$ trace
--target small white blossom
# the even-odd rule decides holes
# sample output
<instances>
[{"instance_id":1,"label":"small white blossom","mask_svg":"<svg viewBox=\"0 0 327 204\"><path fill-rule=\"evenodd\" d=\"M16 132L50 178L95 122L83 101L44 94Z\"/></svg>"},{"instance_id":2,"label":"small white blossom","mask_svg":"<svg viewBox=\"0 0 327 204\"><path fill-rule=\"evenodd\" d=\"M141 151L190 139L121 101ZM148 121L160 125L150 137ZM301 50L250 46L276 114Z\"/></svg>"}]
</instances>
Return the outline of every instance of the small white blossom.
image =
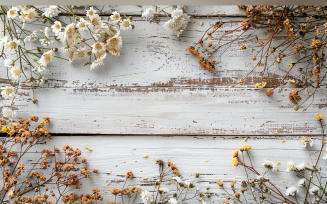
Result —
<instances>
[{"instance_id":1,"label":"small white blossom","mask_svg":"<svg viewBox=\"0 0 327 204\"><path fill-rule=\"evenodd\" d=\"M264 167L265 167L270 170L273 171L278 167L274 164L274 163L269 160L264 160L264 164L263 162Z\"/></svg>"},{"instance_id":2,"label":"small white blossom","mask_svg":"<svg viewBox=\"0 0 327 204\"><path fill-rule=\"evenodd\" d=\"M172 17L169 21L165 22L164 27L166 30L170 30L172 31L179 37L181 33L185 30L189 22L189 16L186 14L184 14L182 9L176 8L172 13Z\"/></svg>"},{"instance_id":3,"label":"small white blossom","mask_svg":"<svg viewBox=\"0 0 327 204\"><path fill-rule=\"evenodd\" d=\"M306 165L305 164L304 162L302 163L298 165L297 164L295 168L300 171L305 170Z\"/></svg>"},{"instance_id":4,"label":"small white blossom","mask_svg":"<svg viewBox=\"0 0 327 204\"><path fill-rule=\"evenodd\" d=\"M154 8L150 7L146 7L143 12L142 15L143 18L150 19L154 18L155 10Z\"/></svg>"},{"instance_id":5,"label":"small white blossom","mask_svg":"<svg viewBox=\"0 0 327 204\"><path fill-rule=\"evenodd\" d=\"M289 161L287 164L287 171L291 171L295 170L295 165L293 161Z\"/></svg>"},{"instance_id":6,"label":"small white blossom","mask_svg":"<svg viewBox=\"0 0 327 204\"><path fill-rule=\"evenodd\" d=\"M142 191L141 196L142 203L149 204L153 202L153 199L150 193L151 192L146 191Z\"/></svg>"},{"instance_id":7,"label":"small white blossom","mask_svg":"<svg viewBox=\"0 0 327 204\"><path fill-rule=\"evenodd\" d=\"M74 54L74 59L82 59L86 57L87 57L87 53L86 46L84 48L80 47L78 48Z\"/></svg>"},{"instance_id":8,"label":"small white blossom","mask_svg":"<svg viewBox=\"0 0 327 204\"><path fill-rule=\"evenodd\" d=\"M37 18L38 17L38 13L36 12L35 8L32 8L24 7L24 9L21 9L22 14L23 15L19 16L22 20L24 22L29 22Z\"/></svg>"},{"instance_id":9,"label":"small white blossom","mask_svg":"<svg viewBox=\"0 0 327 204\"><path fill-rule=\"evenodd\" d=\"M20 45L20 40L16 39L11 40L13 41L8 41L5 45L6 49L9 51L18 50L18 46Z\"/></svg>"},{"instance_id":10,"label":"small white blossom","mask_svg":"<svg viewBox=\"0 0 327 204\"><path fill-rule=\"evenodd\" d=\"M47 39L42 39L38 40L40 41L42 46L48 46L55 43L54 42L54 41Z\"/></svg>"},{"instance_id":11,"label":"small white blossom","mask_svg":"<svg viewBox=\"0 0 327 204\"><path fill-rule=\"evenodd\" d=\"M11 118L16 117L16 112L14 111L9 107L5 108L4 109L3 107L2 112L3 117Z\"/></svg>"},{"instance_id":12,"label":"small white blossom","mask_svg":"<svg viewBox=\"0 0 327 204\"><path fill-rule=\"evenodd\" d=\"M47 79L46 77L42 76L40 77L39 77L37 81L39 86L42 86L45 82Z\"/></svg>"},{"instance_id":13,"label":"small white blossom","mask_svg":"<svg viewBox=\"0 0 327 204\"><path fill-rule=\"evenodd\" d=\"M132 25L131 24L130 19L124 19L124 20L121 25L120 28L124 30L127 30L132 29Z\"/></svg>"},{"instance_id":14,"label":"small white blossom","mask_svg":"<svg viewBox=\"0 0 327 204\"><path fill-rule=\"evenodd\" d=\"M73 48L71 47L61 47L60 50L62 53L69 53L73 52Z\"/></svg>"},{"instance_id":15,"label":"small white blossom","mask_svg":"<svg viewBox=\"0 0 327 204\"><path fill-rule=\"evenodd\" d=\"M95 15L97 11L98 10L94 10L93 7L94 6L90 7L90 10L86 10L87 13L85 14L89 17L91 17Z\"/></svg>"},{"instance_id":16,"label":"small white blossom","mask_svg":"<svg viewBox=\"0 0 327 204\"><path fill-rule=\"evenodd\" d=\"M58 34L60 32L61 32L62 25L61 27L61 22L57 21L56 20L52 26L51 25L52 31L56 34Z\"/></svg>"},{"instance_id":17,"label":"small white blossom","mask_svg":"<svg viewBox=\"0 0 327 204\"><path fill-rule=\"evenodd\" d=\"M95 29L99 28L102 24L103 23L101 19L98 14L94 14L96 15L90 16L90 24L89 22L88 26L90 29Z\"/></svg>"},{"instance_id":18,"label":"small white blossom","mask_svg":"<svg viewBox=\"0 0 327 204\"><path fill-rule=\"evenodd\" d=\"M1 93L2 96L6 99L10 99L14 97L15 95L15 93L13 87L6 86L5 88L4 86L4 89Z\"/></svg>"},{"instance_id":19,"label":"small white blossom","mask_svg":"<svg viewBox=\"0 0 327 204\"><path fill-rule=\"evenodd\" d=\"M4 60L4 65L7 67L13 67L15 62L15 60L13 59L8 59Z\"/></svg>"},{"instance_id":20,"label":"small white blossom","mask_svg":"<svg viewBox=\"0 0 327 204\"><path fill-rule=\"evenodd\" d=\"M120 21L121 20L120 13L119 13L116 11L114 11L112 15L111 14L110 19L116 22Z\"/></svg>"},{"instance_id":21,"label":"small white blossom","mask_svg":"<svg viewBox=\"0 0 327 204\"><path fill-rule=\"evenodd\" d=\"M45 67L43 65L39 64L36 65L38 66L34 66L36 67L32 70L39 72L41 72L45 70Z\"/></svg>"},{"instance_id":22,"label":"small white blossom","mask_svg":"<svg viewBox=\"0 0 327 204\"><path fill-rule=\"evenodd\" d=\"M184 182L186 186L189 186L190 184L190 182L188 181L186 181Z\"/></svg>"},{"instance_id":23,"label":"small white blossom","mask_svg":"<svg viewBox=\"0 0 327 204\"><path fill-rule=\"evenodd\" d=\"M59 10L57 5L51 5L50 7L46 9L46 12L41 15L43 15L47 17L52 18L58 16L61 11Z\"/></svg>"},{"instance_id":24,"label":"small white blossom","mask_svg":"<svg viewBox=\"0 0 327 204\"><path fill-rule=\"evenodd\" d=\"M177 200L174 198L170 198L168 201L168 203L173 204L178 204Z\"/></svg>"},{"instance_id":25,"label":"small white blossom","mask_svg":"<svg viewBox=\"0 0 327 204\"><path fill-rule=\"evenodd\" d=\"M7 15L9 19L12 19L16 17L17 15L18 17L18 13L19 9L16 7L12 7L9 11L8 9Z\"/></svg>"},{"instance_id":26,"label":"small white blossom","mask_svg":"<svg viewBox=\"0 0 327 204\"><path fill-rule=\"evenodd\" d=\"M298 186L305 186L305 183L306 179L302 178L304 179L300 179L298 183Z\"/></svg>"},{"instance_id":27,"label":"small white blossom","mask_svg":"<svg viewBox=\"0 0 327 204\"><path fill-rule=\"evenodd\" d=\"M80 18L80 20L78 24L75 26L77 27L79 31L83 31L87 30L87 28L89 24L90 23L83 18Z\"/></svg>"},{"instance_id":28,"label":"small white blossom","mask_svg":"<svg viewBox=\"0 0 327 204\"><path fill-rule=\"evenodd\" d=\"M180 177L176 176L176 177L171 178L177 181L177 183L181 183L182 181Z\"/></svg>"},{"instance_id":29,"label":"small white blossom","mask_svg":"<svg viewBox=\"0 0 327 204\"><path fill-rule=\"evenodd\" d=\"M6 44L8 41L9 43L9 37L7 36L5 36L1 38L0 41L0 46L2 46Z\"/></svg>"},{"instance_id":30,"label":"small white blossom","mask_svg":"<svg viewBox=\"0 0 327 204\"><path fill-rule=\"evenodd\" d=\"M313 140L312 142L311 138L307 137L303 137L301 141L302 147L307 147L307 146L309 143L312 148L313 145Z\"/></svg>"},{"instance_id":31,"label":"small white blossom","mask_svg":"<svg viewBox=\"0 0 327 204\"><path fill-rule=\"evenodd\" d=\"M39 63L45 67L47 67L48 63L52 61L53 57L52 55L53 51L52 50L48 50L50 51L45 52L41 57L39 61Z\"/></svg>"},{"instance_id":32,"label":"small white blossom","mask_svg":"<svg viewBox=\"0 0 327 204\"><path fill-rule=\"evenodd\" d=\"M79 41L78 34L75 29L75 23L71 23L66 26L64 31L63 32L59 32L57 33L58 37L62 43L66 46L71 46L77 44Z\"/></svg>"},{"instance_id":33,"label":"small white blossom","mask_svg":"<svg viewBox=\"0 0 327 204\"><path fill-rule=\"evenodd\" d=\"M91 65L90 66L90 70L92 70L99 67L104 65L103 60L102 59L98 59L94 61L93 61Z\"/></svg>"},{"instance_id":34,"label":"small white blossom","mask_svg":"<svg viewBox=\"0 0 327 204\"><path fill-rule=\"evenodd\" d=\"M48 27L45 27L44 32L45 36L48 38L49 38L49 34L51 31L52 30Z\"/></svg>"},{"instance_id":35,"label":"small white blossom","mask_svg":"<svg viewBox=\"0 0 327 204\"><path fill-rule=\"evenodd\" d=\"M26 37L24 38L24 42L33 41L38 39L39 37L36 30L34 31Z\"/></svg>"},{"instance_id":36,"label":"small white blossom","mask_svg":"<svg viewBox=\"0 0 327 204\"><path fill-rule=\"evenodd\" d=\"M105 45L101 42L97 42L93 44L92 47L92 53L101 53L105 51Z\"/></svg>"},{"instance_id":37,"label":"small white blossom","mask_svg":"<svg viewBox=\"0 0 327 204\"><path fill-rule=\"evenodd\" d=\"M13 80L19 81L20 77L22 72L19 66L17 65L15 66L14 66L9 70L12 74L12 77L15 79Z\"/></svg>"},{"instance_id":38,"label":"small white blossom","mask_svg":"<svg viewBox=\"0 0 327 204\"><path fill-rule=\"evenodd\" d=\"M317 186L314 186L309 189L309 193L312 195L314 195L318 193L319 189Z\"/></svg>"},{"instance_id":39,"label":"small white blossom","mask_svg":"<svg viewBox=\"0 0 327 204\"><path fill-rule=\"evenodd\" d=\"M295 196L298 192L297 188L295 187L289 187L286 191L286 195L291 196Z\"/></svg>"}]
</instances>

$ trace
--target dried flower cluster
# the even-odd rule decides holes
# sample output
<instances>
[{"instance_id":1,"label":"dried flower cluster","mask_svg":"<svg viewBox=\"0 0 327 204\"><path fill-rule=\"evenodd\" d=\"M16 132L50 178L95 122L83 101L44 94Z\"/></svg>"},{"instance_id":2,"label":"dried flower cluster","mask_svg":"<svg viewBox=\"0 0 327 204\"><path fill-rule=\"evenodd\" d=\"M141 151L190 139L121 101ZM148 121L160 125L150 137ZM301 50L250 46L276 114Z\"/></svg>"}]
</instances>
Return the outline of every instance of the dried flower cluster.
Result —
<instances>
[{"instance_id":1,"label":"dried flower cluster","mask_svg":"<svg viewBox=\"0 0 327 204\"><path fill-rule=\"evenodd\" d=\"M284 85L288 82L290 86L296 88L289 95L291 102L304 104L307 100L313 96L326 76L326 62L325 54L326 50L327 22L326 14L327 10L327 6L323 5L314 6L308 5L287 5L269 6L253 5L243 6L237 6L246 14L246 19L239 21L227 21L219 20L209 27L195 45L189 46L187 51L199 57L198 64L209 71L216 70L215 66L220 63L221 56L229 49L233 49L235 44L241 44L239 49L246 53L249 48L255 48L255 52L251 58L255 62L253 68L239 81L239 85L243 85L246 78L256 70L261 78L261 81L253 85L257 88L270 88L265 92L269 98L274 92L273 90ZM285 75L276 80L279 75L273 68L277 66L283 68ZM220 30L226 25L238 24L238 26L229 31ZM308 90L308 95L304 101L298 94L305 89ZM264 39L259 39L258 34L258 30L267 33ZM298 110L299 106L297 106L293 109ZM243 43L247 41L248 45ZM300 89L298 93L296 89Z\"/></svg>"},{"instance_id":2,"label":"dried flower cluster","mask_svg":"<svg viewBox=\"0 0 327 204\"><path fill-rule=\"evenodd\" d=\"M93 189L93 194L82 195L78 196L70 191L80 189L80 181L84 178L90 178L91 172L88 171L86 166L80 167L78 164L82 153L78 148L74 149L66 144L61 150L55 147L53 150L43 148L38 156L36 154L32 161L25 156L31 153L31 149L35 146L43 143L51 137L45 126L50 122L50 117L44 117L42 122L36 127L34 131L29 130L32 122L37 123L40 119L36 116L30 116L29 119L22 119L17 122L0 118L1 124L1 132L6 133L6 137L2 138L0 144L0 168L2 175L2 184L0 188L0 203L15 203L19 204L28 203L39 204L43 203L52 204L60 202L65 203L95 203L95 201L104 199L99 194L99 189ZM53 164L49 170L51 162ZM81 202L78 201L80 198Z\"/></svg>"},{"instance_id":3,"label":"dried flower cluster","mask_svg":"<svg viewBox=\"0 0 327 204\"><path fill-rule=\"evenodd\" d=\"M238 192L234 187L235 183L231 183L232 193L230 193L224 188L223 181L218 181L217 184L223 188L226 193L226 202L227 204L229 199L235 203L247 203L254 200L258 203L287 203L291 204L302 203L306 204L311 203L317 204L320 203L326 203L327 195L326 182L322 173L324 170L318 166L322 153L324 144L324 130L322 122L324 118L323 114L318 113L315 118L320 123L322 130L322 141L320 151L313 151L319 154L318 155L316 161L313 157L312 150L310 149L313 145L313 141L308 137L303 137L301 141L302 147L306 148L309 154L311 163L312 161L314 165L310 166L304 162L296 164L292 161L288 161L286 171L292 173L299 178L297 185L298 187L291 186L286 188L285 194L283 194L281 189L270 181L267 174L268 172L279 171L277 167L280 163L279 161L277 164L268 159L262 164L265 168L265 172L261 174L256 170L252 163L250 151L251 147L250 145L245 145L240 149L241 155L237 150L233 155L232 163L234 167L243 166L246 174L246 180L243 180L240 184L242 189ZM303 188L306 192L300 196L298 188ZM327 160L327 150L322 158L322 159ZM255 178L251 178L248 172L252 172L255 176ZM247 162L245 158L249 158Z\"/></svg>"},{"instance_id":4,"label":"dried flower cluster","mask_svg":"<svg viewBox=\"0 0 327 204\"><path fill-rule=\"evenodd\" d=\"M74 12L74 8L68 5L64 6L57 5L53 5L43 11L32 5L27 5L16 7L10 7L1 5L1 12L8 15L1 15L3 37L0 38L0 56L7 70L7 75L10 86L1 87L1 96L12 102L2 108L3 117L16 117L16 113L13 109L14 101L19 89L26 86L33 87L42 86L47 80L43 73L55 58L61 59L71 62L81 60L87 60L84 66L90 66L91 70L104 65L104 60L110 52L113 56L119 56L122 45L122 41L121 30L130 30L134 29L134 25L132 25L131 18L117 12L113 12L107 22L101 16L101 10L92 5L86 12L86 16L78 15ZM69 15L70 23L64 22L64 18L60 18L59 13L65 13ZM33 90L33 103L36 103L36 101ZM59 44L54 41L61 43L60 47L55 47ZM37 41L39 41L39 45L35 46ZM40 24L42 29L40 31Z\"/></svg>"}]
</instances>

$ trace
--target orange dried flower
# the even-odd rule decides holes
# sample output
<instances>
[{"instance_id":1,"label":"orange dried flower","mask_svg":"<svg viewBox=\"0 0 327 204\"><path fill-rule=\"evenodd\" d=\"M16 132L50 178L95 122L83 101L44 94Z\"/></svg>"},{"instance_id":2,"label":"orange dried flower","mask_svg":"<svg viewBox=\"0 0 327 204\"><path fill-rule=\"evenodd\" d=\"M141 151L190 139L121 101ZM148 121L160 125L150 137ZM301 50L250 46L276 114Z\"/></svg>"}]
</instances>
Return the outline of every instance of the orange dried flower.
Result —
<instances>
[{"instance_id":1,"label":"orange dried flower","mask_svg":"<svg viewBox=\"0 0 327 204\"><path fill-rule=\"evenodd\" d=\"M301 98L298 94L298 93L297 89L293 89L291 93L289 93L289 99L290 99L292 103L296 103L300 101L301 99Z\"/></svg>"},{"instance_id":2,"label":"orange dried flower","mask_svg":"<svg viewBox=\"0 0 327 204\"><path fill-rule=\"evenodd\" d=\"M274 91L271 89L267 89L266 91L266 95L269 97L274 94Z\"/></svg>"},{"instance_id":3,"label":"orange dried flower","mask_svg":"<svg viewBox=\"0 0 327 204\"><path fill-rule=\"evenodd\" d=\"M187 50L194 55L198 55L196 56L200 55L200 52L193 47L194 46L189 46Z\"/></svg>"}]
</instances>

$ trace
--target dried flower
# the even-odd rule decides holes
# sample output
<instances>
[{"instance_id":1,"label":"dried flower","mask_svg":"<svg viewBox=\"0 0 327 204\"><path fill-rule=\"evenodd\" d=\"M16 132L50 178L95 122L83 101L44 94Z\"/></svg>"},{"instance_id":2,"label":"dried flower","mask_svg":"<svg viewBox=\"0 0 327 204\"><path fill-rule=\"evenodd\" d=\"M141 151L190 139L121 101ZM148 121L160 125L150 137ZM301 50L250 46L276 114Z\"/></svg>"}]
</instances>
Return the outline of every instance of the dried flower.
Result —
<instances>
[{"instance_id":1,"label":"dried flower","mask_svg":"<svg viewBox=\"0 0 327 204\"><path fill-rule=\"evenodd\" d=\"M297 188L295 187L291 187L286 190L286 195L291 196L295 196L298 192Z\"/></svg>"},{"instance_id":2,"label":"dried flower","mask_svg":"<svg viewBox=\"0 0 327 204\"><path fill-rule=\"evenodd\" d=\"M316 120L320 120L319 121L324 119L324 116L322 114L318 113L317 112L316 118L315 116Z\"/></svg>"},{"instance_id":3,"label":"dried flower","mask_svg":"<svg viewBox=\"0 0 327 204\"><path fill-rule=\"evenodd\" d=\"M307 146L309 143L312 148L313 145L313 140L312 142L311 138L307 137L303 137L301 140L302 147L307 147Z\"/></svg>"}]
</instances>

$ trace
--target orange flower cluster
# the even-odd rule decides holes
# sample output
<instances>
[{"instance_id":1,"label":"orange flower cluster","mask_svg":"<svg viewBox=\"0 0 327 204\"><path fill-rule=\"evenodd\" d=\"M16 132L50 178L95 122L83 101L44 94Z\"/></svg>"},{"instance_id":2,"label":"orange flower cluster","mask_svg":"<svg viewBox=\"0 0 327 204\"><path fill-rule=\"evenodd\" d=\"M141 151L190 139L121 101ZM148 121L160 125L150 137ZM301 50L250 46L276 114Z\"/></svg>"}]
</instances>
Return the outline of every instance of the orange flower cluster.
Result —
<instances>
[{"instance_id":1,"label":"orange flower cluster","mask_svg":"<svg viewBox=\"0 0 327 204\"><path fill-rule=\"evenodd\" d=\"M179 173L177 166L171 162L169 160L168 163L168 167L172 168L170 169L174 171L172 172L177 175L180 175L180 171Z\"/></svg>"}]
</instances>

